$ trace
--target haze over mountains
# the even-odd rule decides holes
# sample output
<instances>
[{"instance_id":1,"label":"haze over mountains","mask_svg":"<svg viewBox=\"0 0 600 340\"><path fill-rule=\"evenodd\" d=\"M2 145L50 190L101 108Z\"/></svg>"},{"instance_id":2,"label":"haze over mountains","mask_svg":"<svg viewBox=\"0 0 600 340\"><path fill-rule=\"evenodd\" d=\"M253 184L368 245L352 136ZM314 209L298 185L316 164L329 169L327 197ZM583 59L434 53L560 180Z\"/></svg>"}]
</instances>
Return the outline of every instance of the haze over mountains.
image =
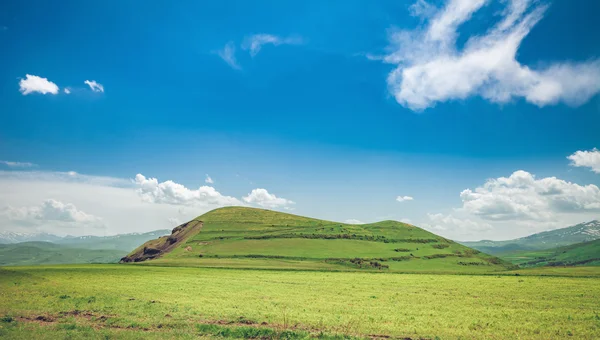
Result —
<instances>
[{"instance_id":1,"label":"haze over mountains","mask_svg":"<svg viewBox=\"0 0 600 340\"><path fill-rule=\"evenodd\" d=\"M152 232L142 233L134 233L103 237L93 236L86 236L76 237L70 236L62 237L45 233L28 233L0 232L0 266L5 265L63 264L76 263L108 263L115 262L142 243L154 238L171 233L170 230L157 230Z\"/></svg>"}]
</instances>

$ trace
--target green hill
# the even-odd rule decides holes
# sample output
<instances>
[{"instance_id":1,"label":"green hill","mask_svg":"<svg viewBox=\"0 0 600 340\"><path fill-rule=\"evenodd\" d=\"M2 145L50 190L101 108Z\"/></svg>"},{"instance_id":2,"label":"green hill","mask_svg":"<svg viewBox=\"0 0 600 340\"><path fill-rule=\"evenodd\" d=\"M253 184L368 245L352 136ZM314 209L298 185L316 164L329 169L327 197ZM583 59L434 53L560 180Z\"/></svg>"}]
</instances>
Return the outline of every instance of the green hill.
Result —
<instances>
[{"instance_id":1,"label":"green hill","mask_svg":"<svg viewBox=\"0 0 600 340\"><path fill-rule=\"evenodd\" d=\"M307 269L324 270L364 270L410 272L484 272L503 270L512 265L497 258L459 244L412 225L394 221L384 221L370 224L354 225L315 219L267 210L241 207L227 207L214 210L174 229L172 235L149 241L122 259L122 262L147 262L154 265L247 268Z\"/></svg>"},{"instance_id":2,"label":"green hill","mask_svg":"<svg viewBox=\"0 0 600 340\"><path fill-rule=\"evenodd\" d=\"M519 252L508 254L501 258L523 267L556 266L561 266L600 265L600 239L592 241L552 249L536 251Z\"/></svg>"},{"instance_id":3,"label":"green hill","mask_svg":"<svg viewBox=\"0 0 600 340\"><path fill-rule=\"evenodd\" d=\"M501 241L495 241L485 240L474 242L460 242L464 245L481 251L486 253L495 255L534 250L539 250L550 249L600 239L600 221L596 220L579 224L574 226L538 233L525 237L511 240Z\"/></svg>"},{"instance_id":4,"label":"green hill","mask_svg":"<svg viewBox=\"0 0 600 340\"><path fill-rule=\"evenodd\" d=\"M126 251L118 250L103 250L91 249L73 248L47 242L22 242L24 243L6 244L0 244L0 266L19 265L58 264L102 263L111 263L118 262L119 258L126 254Z\"/></svg>"}]
</instances>

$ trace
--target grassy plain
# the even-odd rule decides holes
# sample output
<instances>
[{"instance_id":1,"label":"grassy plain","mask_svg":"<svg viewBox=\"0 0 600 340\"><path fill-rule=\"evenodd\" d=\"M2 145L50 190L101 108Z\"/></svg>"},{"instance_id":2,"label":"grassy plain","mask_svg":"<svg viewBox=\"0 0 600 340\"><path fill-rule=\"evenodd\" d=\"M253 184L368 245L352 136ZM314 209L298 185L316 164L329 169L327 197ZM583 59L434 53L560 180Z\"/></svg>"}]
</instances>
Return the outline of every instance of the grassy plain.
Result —
<instances>
[{"instance_id":1,"label":"grassy plain","mask_svg":"<svg viewBox=\"0 0 600 340\"><path fill-rule=\"evenodd\" d=\"M324 338L357 337L361 338L390 337L421 339L540 339L561 338L596 339L600 337L600 286L597 278L583 277L525 276L544 274L542 269L526 270L505 275L442 275L359 272L286 271L169 267L126 265L72 265L64 266L11 267L0 268L0 337L12 339L45 339L68 338L75 339L118 338L145 339L215 337L293 338L319 337ZM551 275L600 275L599 267L564 268L562 273L555 268Z\"/></svg>"}]
</instances>

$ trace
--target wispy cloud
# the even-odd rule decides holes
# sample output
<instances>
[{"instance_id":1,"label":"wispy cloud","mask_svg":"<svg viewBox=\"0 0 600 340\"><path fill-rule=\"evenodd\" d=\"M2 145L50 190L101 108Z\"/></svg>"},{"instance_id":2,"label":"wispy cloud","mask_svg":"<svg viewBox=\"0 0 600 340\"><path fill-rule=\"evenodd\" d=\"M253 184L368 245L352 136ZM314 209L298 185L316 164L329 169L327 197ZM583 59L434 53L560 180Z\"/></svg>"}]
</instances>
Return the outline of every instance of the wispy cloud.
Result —
<instances>
[{"instance_id":1,"label":"wispy cloud","mask_svg":"<svg viewBox=\"0 0 600 340\"><path fill-rule=\"evenodd\" d=\"M225 45L223 49L216 52L228 65L234 69L239 70L241 70L241 66L238 63L235 56L235 49L236 51L235 44L231 41Z\"/></svg>"},{"instance_id":2,"label":"wispy cloud","mask_svg":"<svg viewBox=\"0 0 600 340\"><path fill-rule=\"evenodd\" d=\"M396 199L396 201L400 202L413 201L414 199L413 197L409 196L398 196Z\"/></svg>"},{"instance_id":3,"label":"wispy cloud","mask_svg":"<svg viewBox=\"0 0 600 340\"><path fill-rule=\"evenodd\" d=\"M252 57L256 56L260 51L263 45L270 44L276 46L285 44L296 45L303 43L303 39L297 36L281 37L275 35L269 34L256 34L245 38L242 48L245 50L249 50L249 52Z\"/></svg>"},{"instance_id":4,"label":"wispy cloud","mask_svg":"<svg viewBox=\"0 0 600 340\"><path fill-rule=\"evenodd\" d=\"M104 92L104 88L102 84L98 83L94 80L85 80L84 83L89 86L92 91L95 92Z\"/></svg>"},{"instance_id":5,"label":"wispy cloud","mask_svg":"<svg viewBox=\"0 0 600 340\"><path fill-rule=\"evenodd\" d=\"M535 0L509 0L500 20L484 34L471 36L461 51L456 47L457 30L464 23L470 20L471 16L489 1L483 0L449 0L443 8L437 9L423 0L419 0L411 9L411 14L425 19L425 26L412 30L391 31L388 53L382 56L368 56L397 66L388 76L387 83L391 92L399 104L417 111L432 107L437 103L450 100L465 99L472 96L480 96L494 103L505 103L519 97L540 107L561 102L574 106L583 104L600 91L600 60L595 60L579 63L563 62L553 63L534 69L520 63L515 57L523 40L544 15L546 6Z\"/></svg>"},{"instance_id":6,"label":"wispy cloud","mask_svg":"<svg viewBox=\"0 0 600 340\"><path fill-rule=\"evenodd\" d=\"M14 168L26 168L35 167L38 165L33 163L27 162L18 162L10 161L0 160L0 164L3 164L9 167Z\"/></svg>"},{"instance_id":7,"label":"wispy cloud","mask_svg":"<svg viewBox=\"0 0 600 340\"><path fill-rule=\"evenodd\" d=\"M43 94L51 94L56 95L59 91L59 87L54 83L46 78L44 78L34 75L27 74L25 79L21 79L19 82L20 89L19 90L23 95L27 95L35 92Z\"/></svg>"},{"instance_id":8,"label":"wispy cloud","mask_svg":"<svg viewBox=\"0 0 600 340\"><path fill-rule=\"evenodd\" d=\"M212 184L214 184L214 182L212 178L207 174L206 173L205 183Z\"/></svg>"}]
</instances>

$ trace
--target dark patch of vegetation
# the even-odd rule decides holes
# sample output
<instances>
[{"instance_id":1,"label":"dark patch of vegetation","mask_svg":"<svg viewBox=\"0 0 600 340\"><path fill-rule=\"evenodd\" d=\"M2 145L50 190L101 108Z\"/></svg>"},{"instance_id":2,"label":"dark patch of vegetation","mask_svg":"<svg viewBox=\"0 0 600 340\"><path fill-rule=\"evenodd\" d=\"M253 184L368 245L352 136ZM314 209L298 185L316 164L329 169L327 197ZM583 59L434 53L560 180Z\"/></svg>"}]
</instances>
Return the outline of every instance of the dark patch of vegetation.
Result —
<instances>
[{"instance_id":1,"label":"dark patch of vegetation","mask_svg":"<svg viewBox=\"0 0 600 340\"><path fill-rule=\"evenodd\" d=\"M389 243L437 243L439 239L389 239L384 236L365 235L349 234L316 234L287 234L271 235L249 236L244 237L244 239L259 240L266 239L289 238L323 239L346 239L367 241Z\"/></svg>"},{"instance_id":2,"label":"dark patch of vegetation","mask_svg":"<svg viewBox=\"0 0 600 340\"><path fill-rule=\"evenodd\" d=\"M295 330L281 330L281 331L266 327L254 327L242 326L240 327L224 326L212 324L198 324L196 328L200 335L208 335L225 338L254 339L284 339L288 340L313 338L326 340L359 339L346 335L330 335L322 333L315 334L311 334L305 331Z\"/></svg>"},{"instance_id":3,"label":"dark patch of vegetation","mask_svg":"<svg viewBox=\"0 0 600 340\"><path fill-rule=\"evenodd\" d=\"M433 248L440 249L448 248L450 245L446 243L438 243L440 244L436 244L432 245Z\"/></svg>"},{"instance_id":4,"label":"dark patch of vegetation","mask_svg":"<svg viewBox=\"0 0 600 340\"><path fill-rule=\"evenodd\" d=\"M388 267L390 266L382 264L374 259L367 259L355 258L351 259L328 259L324 262L352 266L358 268L372 268L381 270L390 268Z\"/></svg>"},{"instance_id":5,"label":"dark patch of vegetation","mask_svg":"<svg viewBox=\"0 0 600 340\"><path fill-rule=\"evenodd\" d=\"M486 263L480 262L473 262L459 261L458 264L464 266L474 266L487 265Z\"/></svg>"},{"instance_id":6,"label":"dark patch of vegetation","mask_svg":"<svg viewBox=\"0 0 600 340\"><path fill-rule=\"evenodd\" d=\"M4 316L0 318L0 321L4 323L10 323L14 321L15 321L13 317L9 316Z\"/></svg>"},{"instance_id":7,"label":"dark patch of vegetation","mask_svg":"<svg viewBox=\"0 0 600 340\"><path fill-rule=\"evenodd\" d=\"M442 258L454 256L459 256L456 254L433 254L431 255L423 256L424 259L431 259Z\"/></svg>"},{"instance_id":8,"label":"dark patch of vegetation","mask_svg":"<svg viewBox=\"0 0 600 340\"><path fill-rule=\"evenodd\" d=\"M409 252L412 250L405 248L397 248L393 250L396 252Z\"/></svg>"}]
</instances>

